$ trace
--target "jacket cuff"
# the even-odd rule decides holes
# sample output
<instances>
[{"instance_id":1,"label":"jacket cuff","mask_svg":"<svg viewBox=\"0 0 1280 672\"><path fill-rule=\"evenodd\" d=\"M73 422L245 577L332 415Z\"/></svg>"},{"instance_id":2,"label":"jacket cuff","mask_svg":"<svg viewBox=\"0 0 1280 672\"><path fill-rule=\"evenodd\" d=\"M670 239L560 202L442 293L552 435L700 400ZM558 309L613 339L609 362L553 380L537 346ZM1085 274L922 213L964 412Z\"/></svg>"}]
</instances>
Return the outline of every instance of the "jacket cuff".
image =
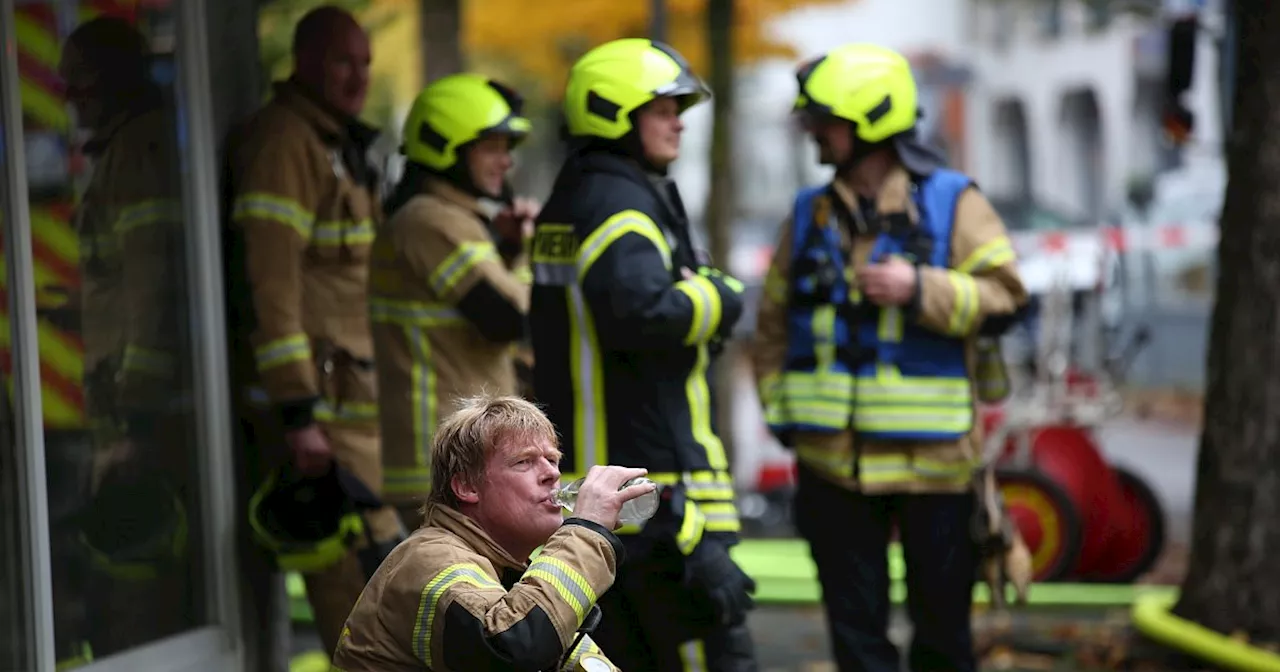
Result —
<instances>
[{"instance_id":1,"label":"jacket cuff","mask_svg":"<svg viewBox=\"0 0 1280 672\"><path fill-rule=\"evenodd\" d=\"M601 535L609 542L615 553L616 565L621 566L625 560L625 549L620 539L612 532L595 522L580 518L575 517L571 517L564 520L564 525L575 525L584 527Z\"/></svg>"},{"instance_id":2,"label":"jacket cuff","mask_svg":"<svg viewBox=\"0 0 1280 672\"><path fill-rule=\"evenodd\" d=\"M284 429L290 430L302 429L315 423L314 411L318 398L305 399L283 402L276 405L276 409Z\"/></svg>"}]
</instances>

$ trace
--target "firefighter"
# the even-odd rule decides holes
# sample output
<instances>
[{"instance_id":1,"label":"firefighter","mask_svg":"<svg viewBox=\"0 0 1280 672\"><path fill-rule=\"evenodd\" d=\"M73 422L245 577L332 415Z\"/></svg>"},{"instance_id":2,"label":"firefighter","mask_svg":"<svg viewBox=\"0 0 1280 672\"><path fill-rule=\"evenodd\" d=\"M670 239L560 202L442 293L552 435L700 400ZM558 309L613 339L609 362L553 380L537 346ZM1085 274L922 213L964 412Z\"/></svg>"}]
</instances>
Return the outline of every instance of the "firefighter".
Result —
<instances>
[{"instance_id":1,"label":"firefighter","mask_svg":"<svg viewBox=\"0 0 1280 672\"><path fill-rule=\"evenodd\" d=\"M524 258L525 229L531 229L537 205L511 197L506 175L512 166L511 151L527 136L531 123L522 116L523 101L515 91L480 74L449 75L432 83L414 101L403 130L406 169L385 209L390 218L374 241L370 275L370 303L380 390L382 433L387 447L384 456L384 489L388 502L397 505L406 528L415 529L421 520L420 508L430 487L430 443L438 419L453 410L455 400L483 392L513 395L517 390L513 345L524 337L529 288L515 273Z\"/></svg>"},{"instance_id":2,"label":"firefighter","mask_svg":"<svg viewBox=\"0 0 1280 672\"><path fill-rule=\"evenodd\" d=\"M592 49L573 66L568 78L564 110L570 152L535 226L530 324L535 360L535 394L564 438L566 480L579 476L595 465L610 463L646 468L663 489L663 507L641 530L622 528L629 559L615 585L600 601L605 617L596 639L620 668L685 670L699 662L712 670L755 670L753 646L745 622L755 585L729 557L740 528L725 450L715 430L706 369L742 312L741 283L700 261L676 184L667 176L667 167L679 156L683 112L710 95L680 54L667 45L645 39L621 39Z\"/></svg>"},{"instance_id":3,"label":"firefighter","mask_svg":"<svg viewBox=\"0 0 1280 672\"><path fill-rule=\"evenodd\" d=\"M623 545L613 533L622 504L654 490L652 485L623 486L629 479L644 475L644 469L599 466L592 469L578 493L573 517L564 520L552 496L558 487L560 453L555 429L536 405L517 397L472 397L441 423L432 439L432 488L424 511L426 523L397 548L370 582L346 624L333 664L345 672L379 672L429 670L513 670L583 672L617 672L587 632L600 620L595 598L607 592L624 557ZM541 552L531 562L529 558L540 545Z\"/></svg>"},{"instance_id":4,"label":"firefighter","mask_svg":"<svg viewBox=\"0 0 1280 672\"><path fill-rule=\"evenodd\" d=\"M970 531L975 509L969 485L980 456L980 429L974 421L977 400L991 393L980 386L979 340L1006 330L1026 296L1015 267L1015 255L1000 218L969 177L948 168L917 138L917 91L907 60L893 51L871 44L842 46L799 67L797 110L824 163L836 169L831 184L801 190L781 231L759 309L753 361L769 428L798 455L799 479L794 511L798 531L808 541L821 583L836 661L840 670L899 671L899 655L887 636L891 587L885 552L895 523L903 547L907 571L908 609L915 628L909 656L912 670L976 670L969 616L977 558Z\"/></svg>"},{"instance_id":5,"label":"firefighter","mask_svg":"<svg viewBox=\"0 0 1280 672\"><path fill-rule=\"evenodd\" d=\"M256 475L259 482L285 465L299 476L325 479L338 464L377 495L382 483L376 385L366 292L369 256L379 215L377 186L381 180L366 156L378 132L358 121L368 90L370 54L368 36L349 13L329 5L310 11L299 23L293 39L293 77L274 85L274 98L239 130L230 150L232 259L234 323L240 331L235 340L240 411L262 469ZM327 566L319 562L303 575L319 633L327 652L333 652L343 622L367 580L359 553L353 550ZM392 543L402 532L394 508L383 507L364 514L376 543Z\"/></svg>"},{"instance_id":6,"label":"firefighter","mask_svg":"<svg viewBox=\"0 0 1280 672\"><path fill-rule=\"evenodd\" d=\"M88 21L69 34L58 66L79 126L90 133L83 149L93 166L73 218L79 241L81 285L76 301L84 349L84 387L93 453L89 500L77 516L78 537L90 561L87 616L93 653L102 656L156 640L195 625L190 619L191 578L187 564L185 486L192 454L190 419L181 409L192 401L182 370L188 350L181 323L183 297L181 290L182 221L175 118L149 76L151 51L144 37L125 20L104 17Z\"/></svg>"}]
</instances>

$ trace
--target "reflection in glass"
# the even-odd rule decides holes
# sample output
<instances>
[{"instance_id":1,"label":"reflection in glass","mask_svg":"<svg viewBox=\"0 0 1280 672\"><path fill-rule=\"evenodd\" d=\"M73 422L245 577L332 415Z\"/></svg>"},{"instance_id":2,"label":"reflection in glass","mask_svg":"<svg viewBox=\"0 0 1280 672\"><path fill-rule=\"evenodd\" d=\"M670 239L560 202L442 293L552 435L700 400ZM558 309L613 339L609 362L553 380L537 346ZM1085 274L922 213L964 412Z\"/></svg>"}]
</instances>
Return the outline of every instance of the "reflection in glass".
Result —
<instances>
[{"instance_id":1,"label":"reflection in glass","mask_svg":"<svg viewBox=\"0 0 1280 672\"><path fill-rule=\"evenodd\" d=\"M49 502L56 647L65 667L145 644L199 625L198 556L197 482L191 477L196 456L186 292L178 134L171 99L172 77L161 86L153 77L157 64L172 63L170 3L120 3L127 11L90 18L73 3L47 1L18 4L19 48L31 208Z\"/></svg>"}]
</instances>

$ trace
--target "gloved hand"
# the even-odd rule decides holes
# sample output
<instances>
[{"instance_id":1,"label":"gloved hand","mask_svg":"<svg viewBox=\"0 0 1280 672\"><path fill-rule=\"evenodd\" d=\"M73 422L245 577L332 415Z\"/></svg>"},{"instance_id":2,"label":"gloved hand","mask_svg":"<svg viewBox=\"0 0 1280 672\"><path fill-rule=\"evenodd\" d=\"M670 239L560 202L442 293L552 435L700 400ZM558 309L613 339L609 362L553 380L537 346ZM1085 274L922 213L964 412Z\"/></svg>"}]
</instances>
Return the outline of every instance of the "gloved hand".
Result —
<instances>
[{"instance_id":1,"label":"gloved hand","mask_svg":"<svg viewBox=\"0 0 1280 672\"><path fill-rule=\"evenodd\" d=\"M686 560L686 579L690 588L706 597L714 611L718 622L728 626L739 625L745 621L747 614L755 605L751 595L756 591L756 583L733 561L726 546L718 541L705 539L696 546L693 552Z\"/></svg>"}]
</instances>

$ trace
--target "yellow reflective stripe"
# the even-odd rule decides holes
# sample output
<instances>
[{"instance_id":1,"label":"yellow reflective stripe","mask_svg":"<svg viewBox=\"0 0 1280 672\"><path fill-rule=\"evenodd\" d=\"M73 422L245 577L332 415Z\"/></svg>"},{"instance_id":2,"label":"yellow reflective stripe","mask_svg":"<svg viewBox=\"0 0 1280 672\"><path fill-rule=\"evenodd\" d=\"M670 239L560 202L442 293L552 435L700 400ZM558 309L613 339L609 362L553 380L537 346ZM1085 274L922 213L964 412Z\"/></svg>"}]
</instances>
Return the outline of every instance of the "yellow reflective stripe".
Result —
<instances>
[{"instance_id":1,"label":"yellow reflective stripe","mask_svg":"<svg viewBox=\"0 0 1280 672\"><path fill-rule=\"evenodd\" d=\"M121 209L113 228L118 235L124 235L138 229L165 222L176 222L180 216L180 206L178 202L172 199L151 199L132 204Z\"/></svg>"},{"instance_id":2,"label":"yellow reflective stripe","mask_svg":"<svg viewBox=\"0 0 1280 672\"><path fill-rule=\"evenodd\" d=\"M579 663L584 656L591 655L603 657L604 655L602 651L594 641L589 636L584 634L579 642L572 651L569 656L564 665L560 668L562 672L575 672Z\"/></svg>"},{"instance_id":3,"label":"yellow reflective stripe","mask_svg":"<svg viewBox=\"0 0 1280 672\"><path fill-rule=\"evenodd\" d=\"M709 669L707 665L705 646L703 640L691 640L680 644L679 649L680 656L684 672L705 672Z\"/></svg>"},{"instance_id":4,"label":"yellow reflective stripe","mask_svg":"<svg viewBox=\"0 0 1280 672\"><path fill-rule=\"evenodd\" d=\"M529 565L521 580L535 579L553 587L562 600L573 609L577 619L575 626L581 624L587 613L596 602L597 596L594 590L583 576L574 568L557 558L540 555Z\"/></svg>"},{"instance_id":5,"label":"yellow reflective stripe","mask_svg":"<svg viewBox=\"0 0 1280 672\"><path fill-rule=\"evenodd\" d=\"M854 409L855 427L862 432L930 431L946 433L967 431L972 428L973 413L970 381L960 378L905 377L892 365L878 364L877 375L858 377Z\"/></svg>"},{"instance_id":6,"label":"yellow reflective stripe","mask_svg":"<svg viewBox=\"0 0 1280 672\"><path fill-rule=\"evenodd\" d=\"M801 444L796 447L797 459L801 462L819 471L841 478L853 478L853 456L847 452L836 452L816 446Z\"/></svg>"},{"instance_id":7,"label":"yellow reflective stripe","mask_svg":"<svg viewBox=\"0 0 1280 672\"><path fill-rule=\"evenodd\" d=\"M906 455L892 453L880 455L862 455L858 461L860 482L870 485L879 485L895 483L916 482L923 480L936 482L963 483L968 481L978 465L977 461L950 462L910 457Z\"/></svg>"},{"instance_id":8,"label":"yellow reflective stripe","mask_svg":"<svg viewBox=\"0 0 1280 672\"><path fill-rule=\"evenodd\" d=\"M55 664L55 672L62 672L66 670L71 670L92 663L94 659L91 645L87 642L80 642L77 648L80 649L69 657L58 660Z\"/></svg>"},{"instance_id":9,"label":"yellow reflective stripe","mask_svg":"<svg viewBox=\"0 0 1280 672\"><path fill-rule=\"evenodd\" d=\"M83 235L79 237L78 253L81 259L96 258L108 258L118 256L120 252L120 246L118 237L114 232L91 235Z\"/></svg>"},{"instance_id":10,"label":"yellow reflective stripe","mask_svg":"<svg viewBox=\"0 0 1280 672\"><path fill-rule=\"evenodd\" d=\"M514 270L514 277L522 284L533 284L534 279L532 267L528 265L523 265Z\"/></svg>"},{"instance_id":11,"label":"yellow reflective stripe","mask_svg":"<svg viewBox=\"0 0 1280 672\"><path fill-rule=\"evenodd\" d=\"M378 405L374 402L359 402L343 401L339 403L331 400L323 399L316 404L314 411L315 420L326 422L364 422L378 420Z\"/></svg>"},{"instance_id":12,"label":"yellow reflective stripe","mask_svg":"<svg viewBox=\"0 0 1280 672\"><path fill-rule=\"evenodd\" d=\"M1016 262L1016 252L1007 236L999 236L976 248L963 262L956 266L955 270L962 273L975 274Z\"/></svg>"},{"instance_id":13,"label":"yellow reflective stripe","mask_svg":"<svg viewBox=\"0 0 1280 672\"><path fill-rule=\"evenodd\" d=\"M466 323L464 316L449 304L393 299L375 295L370 295L369 300L370 320L376 323L423 327L450 326L462 325Z\"/></svg>"},{"instance_id":14,"label":"yellow reflective stripe","mask_svg":"<svg viewBox=\"0 0 1280 672\"><path fill-rule=\"evenodd\" d=\"M310 361L312 357L308 338L305 334L297 333L270 341L260 346L255 349L255 358L259 370L264 371L277 367L300 361Z\"/></svg>"},{"instance_id":15,"label":"yellow reflective stripe","mask_svg":"<svg viewBox=\"0 0 1280 672\"><path fill-rule=\"evenodd\" d=\"M811 318L811 328L814 341L814 351L816 362L816 368L820 370L827 369L835 362L836 354L835 334L836 314L835 307L831 305L824 305L815 309Z\"/></svg>"},{"instance_id":16,"label":"yellow reflective stripe","mask_svg":"<svg viewBox=\"0 0 1280 672\"><path fill-rule=\"evenodd\" d=\"M14 27L18 45L25 51L51 70L55 70L60 60L61 51L55 33L31 18L25 12L19 11L13 14Z\"/></svg>"},{"instance_id":17,"label":"yellow reflective stripe","mask_svg":"<svg viewBox=\"0 0 1280 672\"><path fill-rule=\"evenodd\" d=\"M171 353L161 350L147 348L130 343L124 350L121 367L125 371L144 373L159 376L166 376L172 373L174 366L174 359Z\"/></svg>"},{"instance_id":18,"label":"yellow reflective stripe","mask_svg":"<svg viewBox=\"0 0 1280 672\"><path fill-rule=\"evenodd\" d=\"M766 409L766 421L772 424L787 424L794 423L841 429L846 428L856 397L855 389L856 381L852 374L827 369L814 372L800 371L784 371L773 384L772 398Z\"/></svg>"},{"instance_id":19,"label":"yellow reflective stripe","mask_svg":"<svg viewBox=\"0 0 1280 672\"><path fill-rule=\"evenodd\" d=\"M697 505L705 519L705 530L711 532L736 532L741 529L739 514L736 503L730 501L726 502L699 502Z\"/></svg>"},{"instance_id":20,"label":"yellow reflective stripe","mask_svg":"<svg viewBox=\"0 0 1280 672\"><path fill-rule=\"evenodd\" d=\"M431 442L438 422L437 383L437 374L432 362L432 348L427 334L420 327L405 328L405 335L410 347L412 360L411 371L411 396L415 462L418 467L425 469L430 465Z\"/></svg>"},{"instance_id":21,"label":"yellow reflective stripe","mask_svg":"<svg viewBox=\"0 0 1280 672\"><path fill-rule=\"evenodd\" d=\"M856 279L856 273L853 267L846 266L845 271L845 279L848 290L848 303L856 305L862 303L862 297L860 289L855 281Z\"/></svg>"},{"instance_id":22,"label":"yellow reflective stripe","mask_svg":"<svg viewBox=\"0 0 1280 672\"><path fill-rule=\"evenodd\" d=\"M633 233L644 237L654 244L661 256L666 269L671 270L670 249L657 224L648 216L636 210L625 210L614 215L605 221L583 240L579 247L577 256L578 278L580 283L591 267L607 249L611 245L628 233Z\"/></svg>"},{"instance_id":23,"label":"yellow reflective stripe","mask_svg":"<svg viewBox=\"0 0 1280 672\"><path fill-rule=\"evenodd\" d=\"M731 473L723 471L700 471L679 473L665 472L649 472L646 477L661 485L673 485L682 484L688 497L695 501L733 501L735 496Z\"/></svg>"},{"instance_id":24,"label":"yellow reflective stripe","mask_svg":"<svg viewBox=\"0 0 1280 672\"><path fill-rule=\"evenodd\" d=\"M295 200L263 192L249 192L236 197L232 210L232 221L239 223L248 219L258 219L275 222L292 228L305 240L310 240L315 220L315 215Z\"/></svg>"},{"instance_id":25,"label":"yellow reflective stripe","mask_svg":"<svg viewBox=\"0 0 1280 672\"><path fill-rule=\"evenodd\" d=\"M716 470L727 469L728 464L723 444L712 428L710 394L706 375L709 362L709 353L706 345L698 345L694 364L686 381L686 393L687 403L690 414L692 435L695 441L703 448L710 467Z\"/></svg>"},{"instance_id":26,"label":"yellow reflective stripe","mask_svg":"<svg viewBox=\"0 0 1280 672\"><path fill-rule=\"evenodd\" d=\"M468 242L462 243L452 252L447 256L433 272L429 280L433 290L438 296L445 296L478 265L487 260L497 260L499 256L492 242Z\"/></svg>"},{"instance_id":27,"label":"yellow reflective stripe","mask_svg":"<svg viewBox=\"0 0 1280 672\"><path fill-rule=\"evenodd\" d=\"M903 331L903 317L901 309L895 306L881 307L877 328L877 335L879 340L884 343L898 343L902 341Z\"/></svg>"},{"instance_id":28,"label":"yellow reflective stripe","mask_svg":"<svg viewBox=\"0 0 1280 672\"><path fill-rule=\"evenodd\" d=\"M607 420L605 412L603 369L594 324L579 286L573 285L565 288L569 310L570 370L574 409L574 428L575 468L583 475L593 466L607 461Z\"/></svg>"},{"instance_id":29,"label":"yellow reflective stripe","mask_svg":"<svg viewBox=\"0 0 1280 672\"><path fill-rule=\"evenodd\" d=\"M682 554L689 556L702 539L707 520L698 506L691 499L686 499L683 512L681 525L676 536L676 543Z\"/></svg>"},{"instance_id":30,"label":"yellow reflective stripe","mask_svg":"<svg viewBox=\"0 0 1280 672\"><path fill-rule=\"evenodd\" d=\"M684 339L684 345L691 346L706 343L715 336L722 318L722 301L715 284L703 276L696 276L675 283L675 288L687 296L692 304L690 328Z\"/></svg>"},{"instance_id":31,"label":"yellow reflective stripe","mask_svg":"<svg viewBox=\"0 0 1280 672\"><path fill-rule=\"evenodd\" d=\"M367 218L357 222L352 220L338 220L320 221L315 224L311 240L312 244L318 246L329 246L370 244L374 241L375 231L372 221Z\"/></svg>"},{"instance_id":32,"label":"yellow reflective stripe","mask_svg":"<svg viewBox=\"0 0 1280 672\"><path fill-rule=\"evenodd\" d=\"M47 90L24 79L19 79L19 85L21 104L23 111L29 113L40 122L57 131L66 131L70 125L65 103L57 96L50 94Z\"/></svg>"},{"instance_id":33,"label":"yellow reflective stripe","mask_svg":"<svg viewBox=\"0 0 1280 672\"><path fill-rule=\"evenodd\" d=\"M383 492L389 494L402 494L423 495L428 493L431 488L431 472L429 467L420 468L416 467L405 468L391 467L384 467L383 474ZM415 459L421 459L420 455L415 450Z\"/></svg>"},{"instance_id":34,"label":"yellow reflective stripe","mask_svg":"<svg viewBox=\"0 0 1280 672\"><path fill-rule=\"evenodd\" d=\"M464 583L483 589L493 589L505 592L501 584L487 574L480 566L473 563L461 563L448 566L428 581L421 594L412 639L412 649L415 656L430 668L432 664L431 647L432 629L440 599L452 586Z\"/></svg>"},{"instance_id":35,"label":"yellow reflective stripe","mask_svg":"<svg viewBox=\"0 0 1280 672\"><path fill-rule=\"evenodd\" d=\"M979 299L977 281L970 275L955 271L947 270L947 275L950 283L954 290L954 303L947 330L954 335L964 335L969 333L975 325L979 306Z\"/></svg>"}]
</instances>

